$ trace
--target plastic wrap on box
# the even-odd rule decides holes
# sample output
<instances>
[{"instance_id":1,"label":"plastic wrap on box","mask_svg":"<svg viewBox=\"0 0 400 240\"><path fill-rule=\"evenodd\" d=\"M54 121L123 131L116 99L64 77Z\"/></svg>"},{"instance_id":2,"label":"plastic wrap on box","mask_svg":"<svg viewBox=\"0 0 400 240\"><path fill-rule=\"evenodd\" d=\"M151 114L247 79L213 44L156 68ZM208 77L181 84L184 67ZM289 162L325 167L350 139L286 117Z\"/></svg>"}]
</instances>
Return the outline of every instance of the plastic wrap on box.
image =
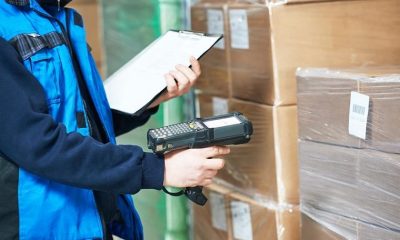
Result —
<instances>
[{"instance_id":1,"label":"plastic wrap on box","mask_svg":"<svg viewBox=\"0 0 400 240\"><path fill-rule=\"evenodd\" d=\"M229 36L227 33L227 21L225 12L226 10L226 5L222 3L217 3L213 4L207 3L200 3L191 7L191 22L193 31L204 32L214 34L223 34L224 38L219 41L215 46L200 59L200 63L202 68L202 73L197 82L195 87L202 90L207 93L224 97L230 97L231 88L230 83L230 76L228 67L229 65L229 48L227 47L229 44Z\"/></svg>"},{"instance_id":2,"label":"plastic wrap on box","mask_svg":"<svg viewBox=\"0 0 400 240\"><path fill-rule=\"evenodd\" d=\"M314 69L301 69L297 71L298 79L299 132L301 140L302 139L361 148L368 148L395 153L400 153L400 129L398 125L400 117L400 67L387 67L377 68L373 68L342 70ZM357 92L369 96L369 109L366 130L366 136L365 140L349 134L349 130L355 126L349 126L350 100L351 96L351 92Z\"/></svg>"},{"instance_id":3,"label":"plastic wrap on box","mask_svg":"<svg viewBox=\"0 0 400 240\"><path fill-rule=\"evenodd\" d=\"M203 189L204 194L207 196L208 200L207 204L204 206L192 205L193 213L193 234L195 240L216 239L232 239L230 233L231 235L230 227L231 227L229 214L230 214L228 206L228 195L230 191L229 189L216 185L211 186Z\"/></svg>"},{"instance_id":4,"label":"plastic wrap on box","mask_svg":"<svg viewBox=\"0 0 400 240\"><path fill-rule=\"evenodd\" d=\"M295 240L300 239L300 215L298 205L289 206L291 207L277 205L271 206L272 204L266 206L261 202L259 202L237 193L231 193L229 196L229 203L231 222L232 226L231 229L232 233L231 235L233 239L248 240L262 240L266 239L289 240Z\"/></svg>"},{"instance_id":5,"label":"plastic wrap on box","mask_svg":"<svg viewBox=\"0 0 400 240\"><path fill-rule=\"evenodd\" d=\"M257 196L280 203L285 203L298 204L299 200L298 183L297 141L297 124L296 122L297 106L273 107L234 99L230 99L229 104L229 112L237 111L242 113L251 120L253 124L254 132L251 141L247 144L231 146L231 153L226 158L225 167L219 172L217 176L221 180L221 184L225 184L244 194Z\"/></svg>"},{"instance_id":6,"label":"plastic wrap on box","mask_svg":"<svg viewBox=\"0 0 400 240\"><path fill-rule=\"evenodd\" d=\"M395 240L400 239L400 232L394 231L387 229L354 219L317 209L311 208L306 208L302 205L302 239L313 240L319 240L324 239L331 240L322 232L321 234L321 228L324 232L328 232L333 238L332 240L340 240L344 239L349 240ZM317 226L320 230L316 229Z\"/></svg>"},{"instance_id":7,"label":"plastic wrap on box","mask_svg":"<svg viewBox=\"0 0 400 240\"><path fill-rule=\"evenodd\" d=\"M323 211L342 216L392 231L400 231L400 188L400 155L386 153L368 149L361 149L338 146L302 140L299 144L300 176L301 206L303 211Z\"/></svg>"},{"instance_id":8,"label":"plastic wrap on box","mask_svg":"<svg viewBox=\"0 0 400 240\"><path fill-rule=\"evenodd\" d=\"M193 213L194 239L204 240L202 239L257 240L271 239L282 240L293 240L300 239L300 214L298 205L281 205L274 202L268 202L260 201L238 193L234 189L226 188L217 184L213 184L204 188L204 192L208 198L207 204L202 207L193 204Z\"/></svg>"},{"instance_id":9,"label":"plastic wrap on box","mask_svg":"<svg viewBox=\"0 0 400 240\"><path fill-rule=\"evenodd\" d=\"M232 97L272 105L287 105L296 104L296 82L295 71L297 67L355 67L369 65L400 64L400 46L392 43L400 41L400 25L398 24L400 7L397 0L391 0L369 1L365 0L355 1L332 1L286 4L275 4L269 5L257 4L252 1L245 3L229 3L227 13L229 21L232 88Z\"/></svg>"},{"instance_id":10,"label":"plastic wrap on box","mask_svg":"<svg viewBox=\"0 0 400 240\"><path fill-rule=\"evenodd\" d=\"M301 216L301 239L308 240L345 240L345 238L327 228L321 224L315 221L311 218L306 215L306 214L302 213Z\"/></svg>"}]
</instances>

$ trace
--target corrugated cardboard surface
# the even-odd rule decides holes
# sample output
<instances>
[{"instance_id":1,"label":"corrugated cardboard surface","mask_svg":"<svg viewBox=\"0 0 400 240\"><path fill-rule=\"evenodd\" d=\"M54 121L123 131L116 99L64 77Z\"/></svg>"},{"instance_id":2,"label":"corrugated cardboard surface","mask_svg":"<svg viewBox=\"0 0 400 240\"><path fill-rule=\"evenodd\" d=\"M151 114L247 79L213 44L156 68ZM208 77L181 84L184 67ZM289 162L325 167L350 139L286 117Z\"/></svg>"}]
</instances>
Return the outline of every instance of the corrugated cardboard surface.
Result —
<instances>
[{"instance_id":1,"label":"corrugated cardboard surface","mask_svg":"<svg viewBox=\"0 0 400 240\"><path fill-rule=\"evenodd\" d=\"M200 32L208 32L207 21L207 11L212 10L217 10L222 12L224 28L224 38L219 41L224 41L224 48L222 49L214 47L209 50L200 60L202 71L202 73L196 84L196 88L200 89L207 93L229 98L231 95L229 69L228 70L229 52L229 36L227 31L228 27L228 22L224 13L224 4L196 4L191 9L191 18L192 30Z\"/></svg>"},{"instance_id":2,"label":"corrugated cardboard surface","mask_svg":"<svg viewBox=\"0 0 400 240\"><path fill-rule=\"evenodd\" d=\"M400 87L400 68L397 68L397 75L393 74L395 70L390 74L387 73L371 74L371 69L360 70L356 73L352 70L304 69L299 71L298 84L299 128L300 138L310 140L346 146L365 148L369 148L396 153L400 153L400 128L398 128L398 123L400 119ZM349 134L349 118L350 98L352 90L369 96L370 101L365 140L356 137Z\"/></svg>"},{"instance_id":3,"label":"corrugated cardboard surface","mask_svg":"<svg viewBox=\"0 0 400 240\"><path fill-rule=\"evenodd\" d=\"M360 149L344 147L306 141L301 141L299 145L301 202L302 208L313 209L329 212L349 218L354 219L358 219L363 222L389 229L400 229L400 191L398 187L400 184L400 154L390 154L368 149Z\"/></svg>"},{"instance_id":4,"label":"corrugated cardboard surface","mask_svg":"<svg viewBox=\"0 0 400 240\"><path fill-rule=\"evenodd\" d=\"M291 4L272 7L268 8L264 6L248 4L230 4L228 9L246 9L248 23L250 49L231 49L233 97L273 105L288 105L296 103L296 86L295 71L297 67L346 67L368 65L393 64L400 64L400 46L392 43L400 41L400 32L399 17L400 5L397 0L370 1L366 0L354 1L347 1L321 2L302 4Z\"/></svg>"}]
</instances>

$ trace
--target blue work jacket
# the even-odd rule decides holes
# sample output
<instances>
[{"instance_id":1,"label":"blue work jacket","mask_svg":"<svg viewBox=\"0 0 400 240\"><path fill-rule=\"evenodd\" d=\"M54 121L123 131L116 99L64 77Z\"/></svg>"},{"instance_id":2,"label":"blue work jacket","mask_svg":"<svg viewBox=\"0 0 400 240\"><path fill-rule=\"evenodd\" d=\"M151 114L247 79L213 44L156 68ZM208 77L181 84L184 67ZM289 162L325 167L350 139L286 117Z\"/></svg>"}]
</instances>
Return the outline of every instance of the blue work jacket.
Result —
<instances>
[{"instance_id":1,"label":"blue work jacket","mask_svg":"<svg viewBox=\"0 0 400 240\"><path fill-rule=\"evenodd\" d=\"M115 144L115 125L121 125L118 113L111 110L108 104L102 81L87 45L83 19L76 11L62 6L45 8L36 0L0 0L0 125L2 129L0 135L0 237L19 239L104 239L105 227L114 234L126 239L143 239L142 226L130 195L144 188L158 189L162 187L164 172L164 163L163 159L151 153L147 153L137 146L120 146ZM91 137L91 129L85 100L82 96L78 76L82 77L99 120L101 127L107 138L107 143L101 143ZM105 223L94 195L94 191L115 194L118 218ZM127 116L130 126L124 132L146 122L154 110L150 110L139 116Z\"/></svg>"}]
</instances>

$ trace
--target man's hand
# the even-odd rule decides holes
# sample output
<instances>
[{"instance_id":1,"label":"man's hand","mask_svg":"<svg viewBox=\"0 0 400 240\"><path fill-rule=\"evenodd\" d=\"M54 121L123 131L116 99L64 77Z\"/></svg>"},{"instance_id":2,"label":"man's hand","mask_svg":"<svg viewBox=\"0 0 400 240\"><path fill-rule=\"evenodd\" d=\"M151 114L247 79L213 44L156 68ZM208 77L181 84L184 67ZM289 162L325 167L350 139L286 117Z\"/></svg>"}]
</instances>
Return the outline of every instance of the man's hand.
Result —
<instances>
[{"instance_id":1,"label":"man's hand","mask_svg":"<svg viewBox=\"0 0 400 240\"><path fill-rule=\"evenodd\" d=\"M155 100L148 108L152 108L167 100L180 96L187 93L194 84L200 75L201 71L200 65L197 59L193 57L190 57L191 68L181 65L176 65L175 69L164 75L167 85L167 91Z\"/></svg>"},{"instance_id":2,"label":"man's hand","mask_svg":"<svg viewBox=\"0 0 400 240\"><path fill-rule=\"evenodd\" d=\"M215 146L206 148L198 149L177 150L165 154L165 163L164 186L182 187L206 186L212 183L212 178L216 175L218 170L222 169L224 165L224 160L220 157L230 153L230 148L223 146Z\"/></svg>"}]
</instances>

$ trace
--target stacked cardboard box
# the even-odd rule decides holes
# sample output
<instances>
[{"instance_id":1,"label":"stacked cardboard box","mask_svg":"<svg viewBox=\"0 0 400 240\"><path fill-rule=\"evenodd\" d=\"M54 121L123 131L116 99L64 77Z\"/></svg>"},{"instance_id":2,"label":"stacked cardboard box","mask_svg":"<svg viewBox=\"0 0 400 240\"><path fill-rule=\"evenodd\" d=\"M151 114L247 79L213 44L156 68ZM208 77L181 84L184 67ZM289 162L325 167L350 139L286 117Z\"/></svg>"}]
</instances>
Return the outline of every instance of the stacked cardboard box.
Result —
<instances>
[{"instance_id":1,"label":"stacked cardboard box","mask_svg":"<svg viewBox=\"0 0 400 240\"><path fill-rule=\"evenodd\" d=\"M83 18L86 32L86 36L88 44L91 48L91 52L95 60L100 73L104 78L104 62L103 37L102 20L101 5L99 1L95 0L75 0L68 6L75 9Z\"/></svg>"},{"instance_id":2,"label":"stacked cardboard box","mask_svg":"<svg viewBox=\"0 0 400 240\"><path fill-rule=\"evenodd\" d=\"M301 182L301 208L304 213L348 239L375 239L370 236L380 236L379 239L400 239L400 191L398 187L400 183L399 177L400 173L400 136L398 128L398 121L400 117L400 67L376 68L346 70L310 69L300 69L298 73L299 137L299 151Z\"/></svg>"},{"instance_id":3,"label":"stacked cardboard box","mask_svg":"<svg viewBox=\"0 0 400 240\"><path fill-rule=\"evenodd\" d=\"M231 191L228 189L221 186L214 185L210 187L203 190L204 194L207 196L208 200L207 204L204 206L197 206L197 205L193 207L193 217L194 239L198 240L205 239L232 239L231 232L231 218L229 214L230 212L228 206L229 206L228 197Z\"/></svg>"},{"instance_id":4,"label":"stacked cardboard box","mask_svg":"<svg viewBox=\"0 0 400 240\"><path fill-rule=\"evenodd\" d=\"M226 11L226 5L219 3L206 3L193 6L191 9L192 25L193 30L201 32L206 32L214 34L223 34L224 38L217 43L212 50L207 53L200 61L202 66L202 72L201 76L197 82L197 86L196 87L216 96L221 96L227 98L231 96L229 69L229 37L227 33L228 26L227 25L228 21L225 13Z\"/></svg>"},{"instance_id":5,"label":"stacked cardboard box","mask_svg":"<svg viewBox=\"0 0 400 240\"><path fill-rule=\"evenodd\" d=\"M192 8L192 22L193 30L221 33L220 28L209 26L209 12L217 8L224 13L223 32L225 36L224 49L214 49L209 52L210 59L204 58L201 63L204 75L197 86L201 91L199 98L200 116L208 116L233 111L241 111L253 121L254 134L250 143L246 145L233 146L231 155L227 157L226 166L218 175L220 182L234 191L260 201L268 202L267 206L296 206L299 202L297 147L297 125L296 68L314 66L319 67L326 66L331 67L360 66L368 64L400 64L400 47L392 43L400 40L400 27L397 23L399 19L397 12L400 8L397 0L321 1L261 1L257 3L246 1L235 1L227 3L200 3ZM275 231L279 230L286 227L278 224ZM276 234L281 239L286 239Z\"/></svg>"},{"instance_id":6,"label":"stacked cardboard box","mask_svg":"<svg viewBox=\"0 0 400 240\"><path fill-rule=\"evenodd\" d=\"M255 239L298 239L299 235L298 231L300 222L299 208L291 206L272 206L268 203L255 200L239 193L235 192L231 189L216 185L212 185L204 191L210 201L203 207L197 205L193 207L193 213L194 239L244 239L248 240Z\"/></svg>"}]
</instances>

